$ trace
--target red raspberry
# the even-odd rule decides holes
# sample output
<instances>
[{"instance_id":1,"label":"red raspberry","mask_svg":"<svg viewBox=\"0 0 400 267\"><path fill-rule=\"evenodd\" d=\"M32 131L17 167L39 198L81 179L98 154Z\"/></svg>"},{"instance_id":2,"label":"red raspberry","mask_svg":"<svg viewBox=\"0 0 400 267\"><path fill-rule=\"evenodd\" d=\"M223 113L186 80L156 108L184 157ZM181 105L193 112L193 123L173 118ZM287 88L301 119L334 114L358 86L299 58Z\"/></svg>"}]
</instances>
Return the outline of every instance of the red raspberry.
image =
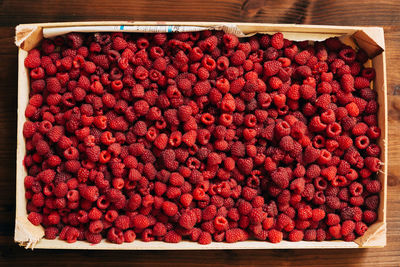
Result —
<instances>
[{"instance_id":1,"label":"red raspberry","mask_svg":"<svg viewBox=\"0 0 400 267\"><path fill-rule=\"evenodd\" d=\"M278 61L266 61L263 66L264 66L264 74L267 76L273 76L277 74L278 73L281 66L281 63ZM232 89L232 83L231 85L231 91Z\"/></svg>"},{"instance_id":2,"label":"red raspberry","mask_svg":"<svg viewBox=\"0 0 400 267\"><path fill-rule=\"evenodd\" d=\"M343 90L348 93L354 91L354 77L349 74L344 74L341 79L340 82L341 85Z\"/></svg>"},{"instance_id":3,"label":"red raspberry","mask_svg":"<svg viewBox=\"0 0 400 267\"><path fill-rule=\"evenodd\" d=\"M178 243L182 241L182 236L181 236L174 231L173 230L168 232L167 232L165 236L164 237L164 242L171 243Z\"/></svg>"},{"instance_id":4,"label":"red raspberry","mask_svg":"<svg viewBox=\"0 0 400 267\"><path fill-rule=\"evenodd\" d=\"M306 220L312 217L313 213L311 207L309 206L304 206L300 207L297 211L298 215L297 213L298 218L302 220Z\"/></svg>"},{"instance_id":5,"label":"red raspberry","mask_svg":"<svg viewBox=\"0 0 400 267\"><path fill-rule=\"evenodd\" d=\"M49 184L54 180L56 173L54 170L49 169L41 172L37 175L37 178L41 180L43 183L48 184Z\"/></svg>"},{"instance_id":6,"label":"red raspberry","mask_svg":"<svg viewBox=\"0 0 400 267\"><path fill-rule=\"evenodd\" d=\"M128 230L124 232L124 242L130 243L134 241L136 239L136 235L134 231L132 230Z\"/></svg>"},{"instance_id":7,"label":"red raspberry","mask_svg":"<svg viewBox=\"0 0 400 267\"><path fill-rule=\"evenodd\" d=\"M128 43L122 38L118 36L117 37L113 39L112 45L114 49L118 51L121 50L125 49L127 47Z\"/></svg>"},{"instance_id":8,"label":"red raspberry","mask_svg":"<svg viewBox=\"0 0 400 267\"><path fill-rule=\"evenodd\" d=\"M300 91L302 98L307 100L312 98L315 94L316 96L316 90L312 86L303 84L304 85L300 86Z\"/></svg>"},{"instance_id":9,"label":"red raspberry","mask_svg":"<svg viewBox=\"0 0 400 267\"><path fill-rule=\"evenodd\" d=\"M381 163L379 159L375 157L367 157L364 159L364 163L365 165L370 171L375 172L379 171Z\"/></svg>"},{"instance_id":10,"label":"red raspberry","mask_svg":"<svg viewBox=\"0 0 400 267\"><path fill-rule=\"evenodd\" d=\"M114 222L115 227L119 228L120 229L124 230L128 228L129 228L129 222L130 224L129 217L125 215L121 215L117 217Z\"/></svg>"},{"instance_id":11,"label":"red raspberry","mask_svg":"<svg viewBox=\"0 0 400 267\"><path fill-rule=\"evenodd\" d=\"M27 56L24 61L24 63L25 67L33 69L38 67L41 65L41 61L40 54L39 50L35 49L31 49L33 50L30 50Z\"/></svg>"},{"instance_id":12,"label":"red raspberry","mask_svg":"<svg viewBox=\"0 0 400 267\"><path fill-rule=\"evenodd\" d=\"M250 174L253 169L253 160L250 158L242 158L238 160L236 164L239 170L245 175L246 175Z\"/></svg>"},{"instance_id":13,"label":"red raspberry","mask_svg":"<svg viewBox=\"0 0 400 267\"><path fill-rule=\"evenodd\" d=\"M212 241L212 237L210 233L206 232L203 231L199 236L198 240L197 242L202 245L206 245L211 243Z\"/></svg>"},{"instance_id":14,"label":"red raspberry","mask_svg":"<svg viewBox=\"0 0 400 267\"><path fill-rule=\"evenodd\" d=\"M341 226L342 225L338 224L337 225L329 227L329 234L335 239L340 239L342 237L341 230Z\"/></svg>"},{"instance_id":15,"label":"red raspberry","mask_svg":"<svg viewBox=\"0 0 400 267\"><path fill-rule=\"evenodd\" d=\"M296 62L300 65L305 65L310 58L311 56L311 54L306 50L303 51L297 54L294 58Z\"/></svg>"},{"instance_id":16,"label":"red raspberry","mask_svg":"<svg viewBox=\"0 0 400 267\"><path fill-rule=\"evenodd\" d=\"M140 229L144 229L148 227L150 223L148 218L140 213L132 218L132 224L135 228Z\"/></svg>"},{"instance_id":17,"label":"red raspberry","mask_svg":"<svg viewBox=\"0 0 400 267\"><path fill-rule=\"evenodd\" d=\"M227 33L223 35L222 41L225 47L229 49L233 49L234 48L239 44L239 40L238 37L233 34L232 34Z\"/></svg>"},{"instance_id":18,"label":"red raspberry","mask_svg":"<svg viewBox=\"0 0 400 267\"><path fill-rule=\"evenodd\" d=\"M287 188L289 185L289 178L290 180L289 174L286 169L282 168L277 168L279 169L271 173L271 178L273 182L281 188Z\"/></svg>"},{"instance_id":19,"label":"red raspberry","mask_svg":"<svg viewBox=\"0 0 400 267\"><path fill-rule=\"evenodd\" d=\"M232 55L230 58L230 62L234 65L242 65L244 62L246 58L246 57L245 53L241 50L236 50Z\"/></svg>"},{"instance_id":20,"label":"red raspberry","mask_svg":"<svg viewBox=\"0 0 400 267\"><path fill-rule=\"evenodd\" d=\"M269 231L268 236L269 239L271 243L278 243L282 241L283 237L283 233L277 230L273 229Z\"/></svg>"},{"instance_id":21,"label":"red raspberry","mask_svg":"<svg viewBox=\"0 0 400 267\"><path fill-rule=\"evenodd\" d=\"M372 100L368 102L365 108L365 113L368 114L376 114L378 110L378 103L374 100Z\"/></svg>"},{"instance_id":22,"label":"red raspberry","mask_svg":"<svg viewBox=\"0 0 400 267\"><path fill-rule=\"evenodd\" d=\"M295 242L297 242L303 240L304 236L304 235L303 231L302 231L295 229L290 232L288 237L290 241Z\"/></svg>"},{"instance_id":23,"label":"red raspberry","mask_svg":"<svg viewBox=\"0 0 400 267\"><path fill-rule=\"evenodd\" d=\"M28 215L28 219L33 225L37 226L41 224L43 218L41 214L36 212L30 212Z\"/></svg>"},{"instance_id":24,"label":"red raspberry","mask_svg":"<svg viewBox=\"0 0 400 267\"><path fill-rule=\"evenodd\" d=\"M174 216L178 211L178 209L175 203L169 201L165 201L162 206L163 212L168 216Z\"/></svg>"},{"instance_id":25,"label":"red raspberry","mask_svg":"<svg viewBox=\"0 0 400 267\"><path fill-rule=\"evenodd\" d=\"M325 211L321 209L313 209L312 212L312 220L316 222L319 221L323 220L325 217Z\"/></svg>"},{"instance_id":26,"label":"red raspberry","mask_svg":"<svg viewBox=\"0 0 400 267\"><path fill-rule=\"evenodd\" d=\"M363 212L363 221L368 224L372 224L373 223L377 220L377 216L376 212L369 210L367 210Z\"/></svg>"},{"instance_id":27,"label":"red raspberry","mask_svg":"<svg viewBox=\"0 0 400 267\"><path fill-rule=\"evenodd\" d=\"M290 224L291 224L292 220L290 217L285 214L280 214L277 219L276 224L279 228L283 229L284 228Z\"/></svg>"},{"instance_id":28,"label":"red raspberry","mask_svg":"<svg viewBox=\"0 0 400 267\"><path fill-rule=\"evenodd\" d=\"M367 136L372 139L376 139L380 137L381 135L381 129L375 126L371 126L367 131Z\"/></svg>"},{"instance_id":29,"label":"red raspberry","mask_svg":"<svg viewBox=\"0 0 400 267\"><path fill-rule=\"evenodd\" d=\"M215 49L218 43L218 40L216 36L210 36L204 40L204 43L199 47L203 49L203 50L212 51Z\"/></svg>"},{"instance_id":30,"label":"red raspberry","mask_svg":"<svg viewBox=\"0 0 400 267\"><path fill-rule=\"evenodd\" d=\"M374 195L370 196L365 199L365 203L364 203L367 208L372 210L376 210L378 208L379 204L379 197L377 195Z\"/></svg>"},{"instance_id":31,"label":"red raspberry","mask_svg":"<svg viewBox=\"0 0 400 267\"><path fill-rule=\"evenodd\" d=\"M331 213L330 212L327 216L326 220L326 224L330 226L336 225L340 223L340 217L338 215Z\"/></svg>"},{"instance_id":32,"label":"red raspberry","mask_svg":"<svg viewBox=\"0 0 400 267\"><path fill-rule=\"evenodd\" d=\"M311 163L317 160L320 156L321 151L311 146L307 146L305 149L304 154L304 161L307 163Z\"/></svg>"},{"instance_id":33,"label":"red raspberry","mask_svg":"<svg viewBox=\"0 0 400 267\"><path fill-rule=\"evenodd\" d=\"M66 39L67 43L71 48L76 49L83 45L84 40L84 36L82 34L78 33L69 33L68 35L67 33Z\"/></svg>"},{"instance_id":34,"label":"red raspberry","mask_svg":"<svg viewBox=\"0 0 400 267\"><path fill-rule=\"evenodd\" d=\"M88 200L92 202L96 201L99 196L99 192L97 187L95 186L85 186L80 190L80 194L83 198Z\"/></svg>"},{"instance_id":35,"label":"red raspberry","mask_svg":"<svg viewBox=\"0 0 400 267\"><path fill-rule=\"evenodd\" d=\"M275 48L276 49L282 49L284 44L284 38L282 33L276 33L271 37L270 42L271 46Z\"/></svg>"},{"instance_id":36,"label":"red raspberry","mask_svg":"<svg viewBox=\"0 0 400 267\"><path fill-rule=\"evenodd\" d=\"M51 93L56 93L60 92L61 88L61 85L58 79L54 77L53 77L46 79L46 89Z\"/></svg>"},{"instance_id":37,"label":"red raspberry","mask_svg":"<svg viewBox=\"0 0 400 267\"><path fill-rule=\"evenodd\" d=\"M45 238L51 240L52 240L56 239L57 235L58 235L59 231L57 227L49 227L45 228Z\"/></svg>"},{"instance_id":38,"label":"red raspberry","mask_svg":"<svg viewBox=\"0 0 400 267\"><path fill-rule=\"evenodd\" d=\"M356 222L355 227L355 231L358 235L362 236L368 229L368 227L365 223L361 222Z\"/></svg>"},{"instance_id":39,"label":"red raspberry","mask_svg":"<svg viewBox=\"0 0 400 267\"><path fill-rule=\"evenodd\" d=\"M226 242L231 243L237 242L240 241L244 241L248 239L248 234L243 230L239 228L234 228L226 231Z\"/></svg>"},{"instance_id":40,"label":"red raspberry","mask_svg":"<svg viewBox=\"0 0 400 267\"><path fill-rule=\"evenodd\" d=\"M354 231L355 227L355 225L354 221L350 220L347 220L342 223L341 232L341 234L344 236L346 236L350 234Z\"/></svg>"},{"instance_id":41,"label":"red raspberry","mask_svg":"<svg viewBox=\"0 0 400 267\"><path fill-rule=\"evenodd\" d=\"M122 244L124 241L124 236L122 231L114 227L113 227L109 229L107 233L107 239L111 242L118 244Z\"/></svg>"},{"instance_id":42,"label":"red raspberry","mask_svg":"<svg viewBox=\"0 0 400 267\"><path fill-rule=\"evenodd\" d=\"M366 183L365 188L369 193L379 193L381 190L382 186L380 181L378 180L371 180Z\"/></svg>"},{"instance_id":43,"label":"red raspberry","mask_svg":"<svg viewBox=\"0 0 400 267\"><path fill-rule=\"evenodd\" d=\"M47 132L47 137L54 143L58 142L62 137L64 134L64 128L61 126L55 125L57 126L52 127L48 133Z\"/></svg>"}]
</instances>

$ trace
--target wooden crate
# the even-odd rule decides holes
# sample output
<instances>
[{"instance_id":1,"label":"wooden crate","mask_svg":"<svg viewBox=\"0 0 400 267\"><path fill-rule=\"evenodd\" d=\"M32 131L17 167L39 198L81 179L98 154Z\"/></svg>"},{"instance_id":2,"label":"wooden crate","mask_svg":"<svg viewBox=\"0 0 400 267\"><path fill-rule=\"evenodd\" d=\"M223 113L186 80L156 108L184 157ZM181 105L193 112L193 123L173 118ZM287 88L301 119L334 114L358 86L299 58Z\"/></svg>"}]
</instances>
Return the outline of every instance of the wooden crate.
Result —
<instances>
[{"instance_id":1,"label":"wooden crate","mask_svg":"<svg viewBox=\"0 0 400 267\"><path fill-rule=\"evenodd\" d=\"M75 22L28 24L19 25L16 29L16 44L19 48L18 77L18 119L16 177L16 201L15 242L27 248L72 249L148 250L180 250L215 249L287 249L320 248L351 248L384 247L386 243L387 161L387 98L384 36L383 29L378 27L353 27L276 24L241 23L193 22L160 22L105 21L101 22ZM357 238L354 242L332 241L313 242L309 241L293 242L283 241L277 244L261 241L247 241L230 244L214 242L208 245L200 245L194 242L185 241L175 244L171 244L158 241L144 242L137 240L133 243L115 244L103 240L100 244L92 245L87 242L81 241L71 244L61 240L51 240L43 239L44 231L42 227L32 225L27 219L24 179L27 173L22 163L25 155L25 142L22 132L23 125L26 120L24 112L29 99L29 75L23 63L28 51L36 46L43 37L43 31L57 32L68 27L79 27L83 31L91 31L95 32L101 29L111 29L117 31L131 31L137 25L141 29L145 26L161 26L157 30L175 31L179 26L200 27L229 31L242 36L249 36L256 33L267 33L282 32L287 39L296 40L323 40L330 37L339 36L344 43L364 49L372 58L368 63L375 68L376 76L373 85L378 94L379 109L378 114L378 121L382 134L378 142L382 150L381 159L384 165L378 176L383 186L380 196L380 203L377 220L362 237ZM158 27L146 27L151 30Z\"/></svg>"}]
</instances>

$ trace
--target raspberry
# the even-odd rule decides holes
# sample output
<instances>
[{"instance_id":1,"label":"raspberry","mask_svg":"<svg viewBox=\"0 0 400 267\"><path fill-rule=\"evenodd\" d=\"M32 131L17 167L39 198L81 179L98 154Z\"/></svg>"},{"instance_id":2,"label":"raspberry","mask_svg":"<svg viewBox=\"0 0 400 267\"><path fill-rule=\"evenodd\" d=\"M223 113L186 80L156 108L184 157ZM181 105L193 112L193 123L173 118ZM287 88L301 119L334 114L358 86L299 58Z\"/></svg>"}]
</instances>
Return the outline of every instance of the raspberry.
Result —
<instances>
[{"instance_id":1,"label":"raspberry","mask_svg":"<svg viewBox=\"0 0 400 267\"><path fill-rule=\"evenodd\" d=\"M381 129L375 126L370 127L367 131L367 136L372 139L376 139L380 137L381 135Z\"/></svg>"},{"instance_id":2,"label":"raspberry","mask_svg":"<svg viewBox=\"0 0 400 267\"><path fill-rule=\"evenodd\" d=\"M277 134L277 135L281 137L286 136L290 134L290 125L285 121L278 123L275 127L275 131Z\"/></svg>"},{"instance_id":3,"label":"raspberry","mask_svg":"<svg viewBox=\"0 0 400 267\"><path fill-rule=\"evenodd\" d=\"M368 102L365 108L365 113L368 114L376 114L378 110L378 105L376 101L374 100L372 100Z\"/></svg>"},{"instance_id":4,"label":"raspberry","mask_svg":"<svg viewBox=\"0 0 400 267\"><path fill-rule=\"evenodd\" d=\"M58 142L62 137L64 134L64 128L61 126L55 126L50 129L51 130L47 133L47 137L54 143Z\"/></svg>"},{"instance_id":5,"label":"raspberry","mask_svg":"<svg viewBox=\"0 0 400 267\"><path fill-rule=\"evenodd\" d=\"M370 196L365 199L365 203L364 203L367 208L371 210L376 210L378 208L379 204L379 197L377 195L374 195Z\"/></svg>"},{"instance_id":6,"label":"raspberry","mask_svg":"<svg viewBox=\"0 0 400 267\"><path fill-rule=\"evenodd\" d=\"M369 210L367 210L363 212L363 221L368 224L371 224L375 222L377 218L377 216L376 212Z\"/></svg>"},{"instance_id":7,"label":"raspberry","mask_svg":"<svg viewBox=\"0 0 400 267\"><path fill-rule=\"evenodd\" d=\"M92 202L96 201L99 196L99 192L97 187L95 186L85 186L80 190L80 194L83 198L88 200Z\"/></svg>"},{"instance_id":8,"label":"raspberry","mask_svg":"<svg viewBox=\"0 0 400 267\"><path fill-rule=\"evenodd\" d=\"M117 37L113 39L112 45L115 50L122 50L126 48L128 44L122 37L117 36Z\"/></svg>"},{"instance_id":9,"label":"raspberry","mask_svg":"<svg viewBox=\"0 0 400 267\"><path fill-rule=\"evenodd\" d=\"M76 49L82 46L84 39L83 35L79 33L70 33L66 35L67 43L71 48Z\"/></svg>"},{"instance_id":10,"label":"raspberry","mask_svg":"<svg viewBox=\"0 0 400 267\"><path fill-rule=\"evenodd\" d=\"M236 47L239 43L239 40L235 35L226 33L226 34L223 35L222 40L222 41L224 45L227 49L232 49Z\"/></svg>"},{"instance_id":11,"label":"raspberry","mask_svg":"<svg viewBox=\"0 0 400 267\"><path fill-rule=\"evenodd\" d=\"M245 53L241 50L238 50L234 52L230 58L231 63L234 65L242 65L244 62L246 58L246 57Z\"/></svg>"},{"instance_id":12,"label":"raspberry","mask_svg":"<svg viewBox=\"0 0 400 267\"><path fill-rule=\"evenodd\" d=\"M335 239L340 239L342 237L341 230L341 226L342 225L338 224L337 225L329 227L329 234Z\"/></svg>"},{"instance_id":13,"label":"raspberry","mask_svg":"<svg viewBox=\"0 0 400 267\"><path fill-rule=\"evenodd\" d=\"M268 236L269 239L271 243L278 243L282 241L283 237L283 233L277 230L273 229L269 231Z\"/></svg>"},{"instance_id":14,"label":"raspberry","mask_svg":"<svg viewBox=\"0 0 400 267\"><path fill-rule=\"evenodd\" d=\"M321 209L313 209L312 212L312 220L316 222L319 221L323 220L325 217L325 211Z\"/></svg>"},{"instance_id":15,"label":"raspberry","mask_svg":"<svg viewBox=\"0 0 400 267\"><path fill-rule=\"evenodd\" d=\"M150 223L147 217L141 214L137 214L139 215L134 216L132 220L132 224L135 228L140 229L144 229L148 227Z\"/></svg>"},{"instance_id":16,"label":"raspberry","mask_svg":"<svg viewBox=\"0 0 400 267\"><path fill-rule=\"evenodd\" d=\"M311 54L306 50L305 50L301 52L296 55L295 56L294 58L296 62L300 65L305 65L311 56Z\"/></svg>"},{"instance_id":17,"label":"raspberry","mask_svg":"<svg viewBox=\"0 0 400 267\"><path fill-rule=\"evenodd\" d=\"M375 157L367 157L364 159L364 163L365 165L370 171L375 172L379 171L381 163L379 159Z\"/></svg>"},{"instance_id":18,"label":"raspberry","mask_svg":"<svg viewBox=\"0 0 400 267\"><path fill-rule=\"evenodd\" d=\"M215 36L212 36L208 37L208 38L204 40L203 46L203 50L212 51L216 48L218 41L217 37Z\"/></svg>"},{"instance_id":19,"label":"raspberry","mask_svg":"<svg viewBox=\"0 0 400 267\"><path fill-rule=\"evenodd\" d=\"M312 86L303 84L303 85L300 86L300 93L302 97L302 98L307 100L312 98L316 93L316 90Z\"/></svg>"},{"instance_id":20,"label":"raspberry","mask_svg":"<svg viewBox=\"0 0 400 267\"><path fill-rule=\"evenodd\" d=\"M58 79L54 77L53 77L46 79L46 89L51 93L56 93L60 92L61 88L61 85Z\"/></svg>"},{"instance_id":21,"label":"raspberry","mask_svg":"<svg viewBox=\"0 0 400 267\"><path fill-rule=\"evenodd\" d=\"M33 225L37 226L41 224L43 219L42 215L40 213L34 212L30 212L28 215L28 219Z\"/></svg>"},{"instance_id":22,"label":"raspberry","mask_svg":"<svg viewBox=\"0 0 400 267\"><path fill-rule=\"evenodd\" d=\"M32 49L28 54L24 61L24 63L25 67L33 69L39 67L41 64L40 54L39 50L35 49Z\"/></svg>"},{"instance_id":23,"label":"raspberry","mask_svg":"<svg viewBox=\"0 0 400 267\"><path fill-rule=\"evenodd\" d=\"M166 202L163 202L162 208L164 213L168 216L173 216L177 213L178 209L175 203L168 201L164 201Z\"/></svg>"},{"instance_id":24,"label":"raspberry","mask_svg":"<svg viewBox=\"0 0 400 267\"><path fill-rule=\"evenodd\" d=\"M279 169L271 173L271 178L273 182L281 188L287 188L289 185L289 175L286 169L282 168L277 168Z\"/></svg>"},{"instance_id":25,"label":"raspberry","mask_svg":"<svg viewBox=\"0 0 400 267\"><path fill-rule=\"evenodd\" d=\"M354 231L355 227L355 225L354 221L350 220L347 220L342 223L341 232L341 234L344 236L346 236L350 234Z\"/></svg>"},{"instance_id":26,"label":"raspberry","mask_svg":"<svg viewBox=\"0 0 400 267\"><path fill-rule=\"evenodd\" d=\"M41 172L37 175L37 178L41 180L43 183L48 184L49 184L54 180L56 173L54 170L49 169Z\"/></svg>"},{"instance_id":27,"label":"raspberry","mask_svg":"<svg viewBox=\"0 0 400 267\"><path fill-rule=\"evenodd\" d=\"M122 231L114 227L113 227L109 229L107 233L107 238L110 242L118 244L122 244L124 241L124 236Z\"/></svg>"},{"instance_id":28,"label":"raspberry","mask_svg":"<svg viewBox=\"0 0 400 267\"><path fill-rule=\"evenodd\" d=\"M59 231L57 227L49 227L45 229L45 238L51 240L52 240L56 239L57 235L58 235Z\"/></svg>"},{"instance_id":29,"label":"raspberry","mask_svg":"<svg viewBox=\"0 0 400 267\"><path fill-rule=\"evenodd\" d=\"M309 164L317 160L320 156L321 151L311 146L307 146L304 151L304 161Z\"/></svg>"},{"instance_id":30,"label":"raspberry","mask_svg":"<svg viewBox=\"0 0 400 267\"><path fill-rule=\"evenodd\" d=\"M264 74L267 76L273 76L277 74L278 73L281 66L281 63L278 61L266 61L263 66L264 68ZM232 83L231 85L231 91L232 89Z\"/></svg>"},{"instance_id":31,"label":"raspberry","mask_svg":"<svg viewBox=\"0 0 400 267\"><path fill-rule=\"evenodd\" d=\"M246 175L250 174L253 168L253 160L250 158L242 158L238 160L236 166L237 164L238 169L245 175Z\"/></svg>"},{"instance_id":32,"label":"raspberry","mask_svg":"<svg viewBox=\"0 0 400 267\"><path fill-rule=\"evenodd\" d=\"M170 231L166 233L164 237L164 242L171 243L177 243L181 242L182 238L182 236L181 236L174 231Z\"/></svg>"},{"instance_id":33,"label":"raspberry","mask_svg":"<svg viewBox=\"0 0 400 267\"><path fill-rule=\"evenodd\" d=\"M206 245L211 243L212 241L212 237L210 233L202 231L200 235L197 242L202 245Z\"/></svg>"},{"instance_id":34,"label":"raspberry","mask_svg":"<svg viewBox=\"0 0 400 267\"><path fill-rule=\"evenodd\" d=\"M271 46L275 48L276 49L282 49L284 44L284 38L282 33L276 33L271 37L270 42Z\"/></svg>"},{"instance_id":35,"label":"raspberry","mask_svg":"<svg viewBox=\"0 0 400 267\"><path fill-rule=\"evenodd\" d=\"M375 100L377 95L375 91L370 88L364 88L360 90L360 94L361 98L362 98L367 101Z\"/></svg>"},{"instance_id":36,"label":"raspberry","mask_svg":"<svg viewBox=\"0 0 400 267\"><path fill-rule=\"evenodd\" d=\"M299 208L297 212L298 214L297 213L298 218L302 220L306 220L312 217L313 213L311 207L309 206L303 206Z\"/></svg>"},{"instance_id":37,"label":"raspberry","mask_svg":"<svg viewBox=\"0 0 400 267\"><path fill-rule=\"evenodd\" d=\"M309 241L315 241L317 237L317 231L314 229L309 229L304 231L304 240Z\"/></svg>"},{"instance_id":38,"label":"raspberry","mask_svg":"<svg viewBox=\"0 0 400 267\"><path fill-rule=\"evenodd\" d=\"M244 241L248 239L248 234L243 230L239 228L234 228L226 231L226 242L231 243L237 242L240 241Z\"/></svg>"},{"instance_id":39,"label":"raspberry","mask_svg":"<svg viewBox=\"0 0 400 267\"><path fill-rule=\"evenodd\" d=\"M290 232L288 237L290 241L295 242L297 242L303 240L304 236L304 235L303 231L302 231L295 229Z\"/></svg>"},{"instance_id":40,"label":"raspberry","mask_svg":"<svg viewBox=\"0 0 400 267\"><path fill-rule=\"evenodd\" d=\"M234 143L233 144L231 148L231 154L234 156L240 157L244 157L245 155L245 147L243 143L239 141Z\"/></svg>"},{"instance_id":41,"label":"raspberry","mask_svg":"<svg viewBox=\"0 0 400 267\"><path fill-rule=\"evenodd\" d=\"M330 213L327 215L326 224L330 226L337 225L340 221L340 220L339 216L335 214Z\"/></svg>"},{"instance_id":42,"label":"raspberry","mask_svg":"<svg viewBox=\"0 0 400 267\"><path fill-rule=\"evenodd\" d=\"M372 193L377 193L381 191L382 186L379 180L371 180L366 183L365 188L368 192L374 194Z\"/></svg>"}]
</instances>

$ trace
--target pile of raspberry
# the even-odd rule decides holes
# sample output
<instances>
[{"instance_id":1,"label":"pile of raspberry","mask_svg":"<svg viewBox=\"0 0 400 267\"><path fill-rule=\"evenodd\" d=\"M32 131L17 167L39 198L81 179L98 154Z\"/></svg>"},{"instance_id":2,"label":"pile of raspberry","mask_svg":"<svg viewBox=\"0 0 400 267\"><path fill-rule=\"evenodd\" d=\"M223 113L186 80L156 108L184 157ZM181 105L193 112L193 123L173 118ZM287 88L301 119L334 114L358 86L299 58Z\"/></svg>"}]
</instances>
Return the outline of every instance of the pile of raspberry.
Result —
<instances>
[{"instance_id":1,"label":"pile of raspberry","mask_svg":"<svg viewBox=\"0 0 400 267\"><path fill-rule=\"evenodd\" d=\"M87 34L72 33L52 39L44 39L39 48L30 50L25 62L30 78L30 98L25 113L27 120L22 128L26 141L26 155L24 161L28 174L25 179L28 218L32 224L44 226L46 239L59 238L71 243L81 239L94 244L104 239L119 244L140 239L145 242L156 240L173 243L186 239L205 244L216 242L233 242L255 239L277 243L283 239L291 241L353 240L363 235L370 225L376 221L381 187L377 174L382 164L379 159L381 150L377 143L381 133L377 123L377 93L369 87L376 74L373 68L364 67L369 57L362 49L355 50L334 37L322 42L295 42L284 39L282 33L241 38L219 31L205 31L192 33L154 34L99 33Z\"/></svg>"}]
</instances>

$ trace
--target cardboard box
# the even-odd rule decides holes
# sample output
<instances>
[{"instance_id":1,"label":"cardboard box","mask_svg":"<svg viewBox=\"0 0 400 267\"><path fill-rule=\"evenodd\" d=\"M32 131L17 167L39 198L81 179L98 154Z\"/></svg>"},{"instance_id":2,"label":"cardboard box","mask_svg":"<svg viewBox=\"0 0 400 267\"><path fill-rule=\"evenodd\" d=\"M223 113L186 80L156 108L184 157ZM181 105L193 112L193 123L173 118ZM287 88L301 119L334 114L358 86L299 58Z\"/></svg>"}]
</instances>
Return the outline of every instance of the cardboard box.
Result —
<instances>
[{"instance_id":1,"label":"cardboard box","mask_svg":"<svg viewBox=\"0 0 400 267\"><path fill-rule=\"evenodd\" d=\"M311 248L347 248L384 247L386 243L386 204L387 182L387 95L385 66L384 37L383 29L376 27L353 27L274 24L240 23L188 22L143 22L120 21L116 22L77 22L55 23L29 24L19 25L16 29L16 44L19 48L18 81L18 115L16 187L16 203L15 242L27 248L72 249L108 249L131 250L184 250L207 249L288 249ZM136 29L150 31L175 31L181 29L180 26L199 27L229 31L241 36L247 36L257 33L267 33L282 32L287 39L296 40L322 40L334 36L340 36L343 42L353 46L361 47L373 58L365 64L371 64L376 69L376 78L372 85L378 94L379 110L378 115L379 125L382 130L382 134L379 143L382 149L381 159L384 165L378 176L383 186L380 196L380 203L377 222L372 225L364 235L353 242L335 241L311 242L307 241L295 242L282 241L281 243L275 244L263 241L247 241L230 244L214 242L208 245L200 245L194 242L186 241L176 244L171 244L158 241L150 242L143 242L138 240L132 243L126 243L119 245L110 243L104 240L100 244L94 245L81 241L71 244L61 240L50 240L42 239L44 232L42 227L32 225L27 219L24 179L27 173L22 163L25 153L25 142L22 132L22 128L25 121L24 111L28 102L29 86L29 76L23 63L28 51L36 46L43 37L43 31L58 32L66 27L83 27L81 31L98 31L105 26L117 31L131 31ZM144 28L142 26L152 26Z\"/></svg>"}]
</instances>

